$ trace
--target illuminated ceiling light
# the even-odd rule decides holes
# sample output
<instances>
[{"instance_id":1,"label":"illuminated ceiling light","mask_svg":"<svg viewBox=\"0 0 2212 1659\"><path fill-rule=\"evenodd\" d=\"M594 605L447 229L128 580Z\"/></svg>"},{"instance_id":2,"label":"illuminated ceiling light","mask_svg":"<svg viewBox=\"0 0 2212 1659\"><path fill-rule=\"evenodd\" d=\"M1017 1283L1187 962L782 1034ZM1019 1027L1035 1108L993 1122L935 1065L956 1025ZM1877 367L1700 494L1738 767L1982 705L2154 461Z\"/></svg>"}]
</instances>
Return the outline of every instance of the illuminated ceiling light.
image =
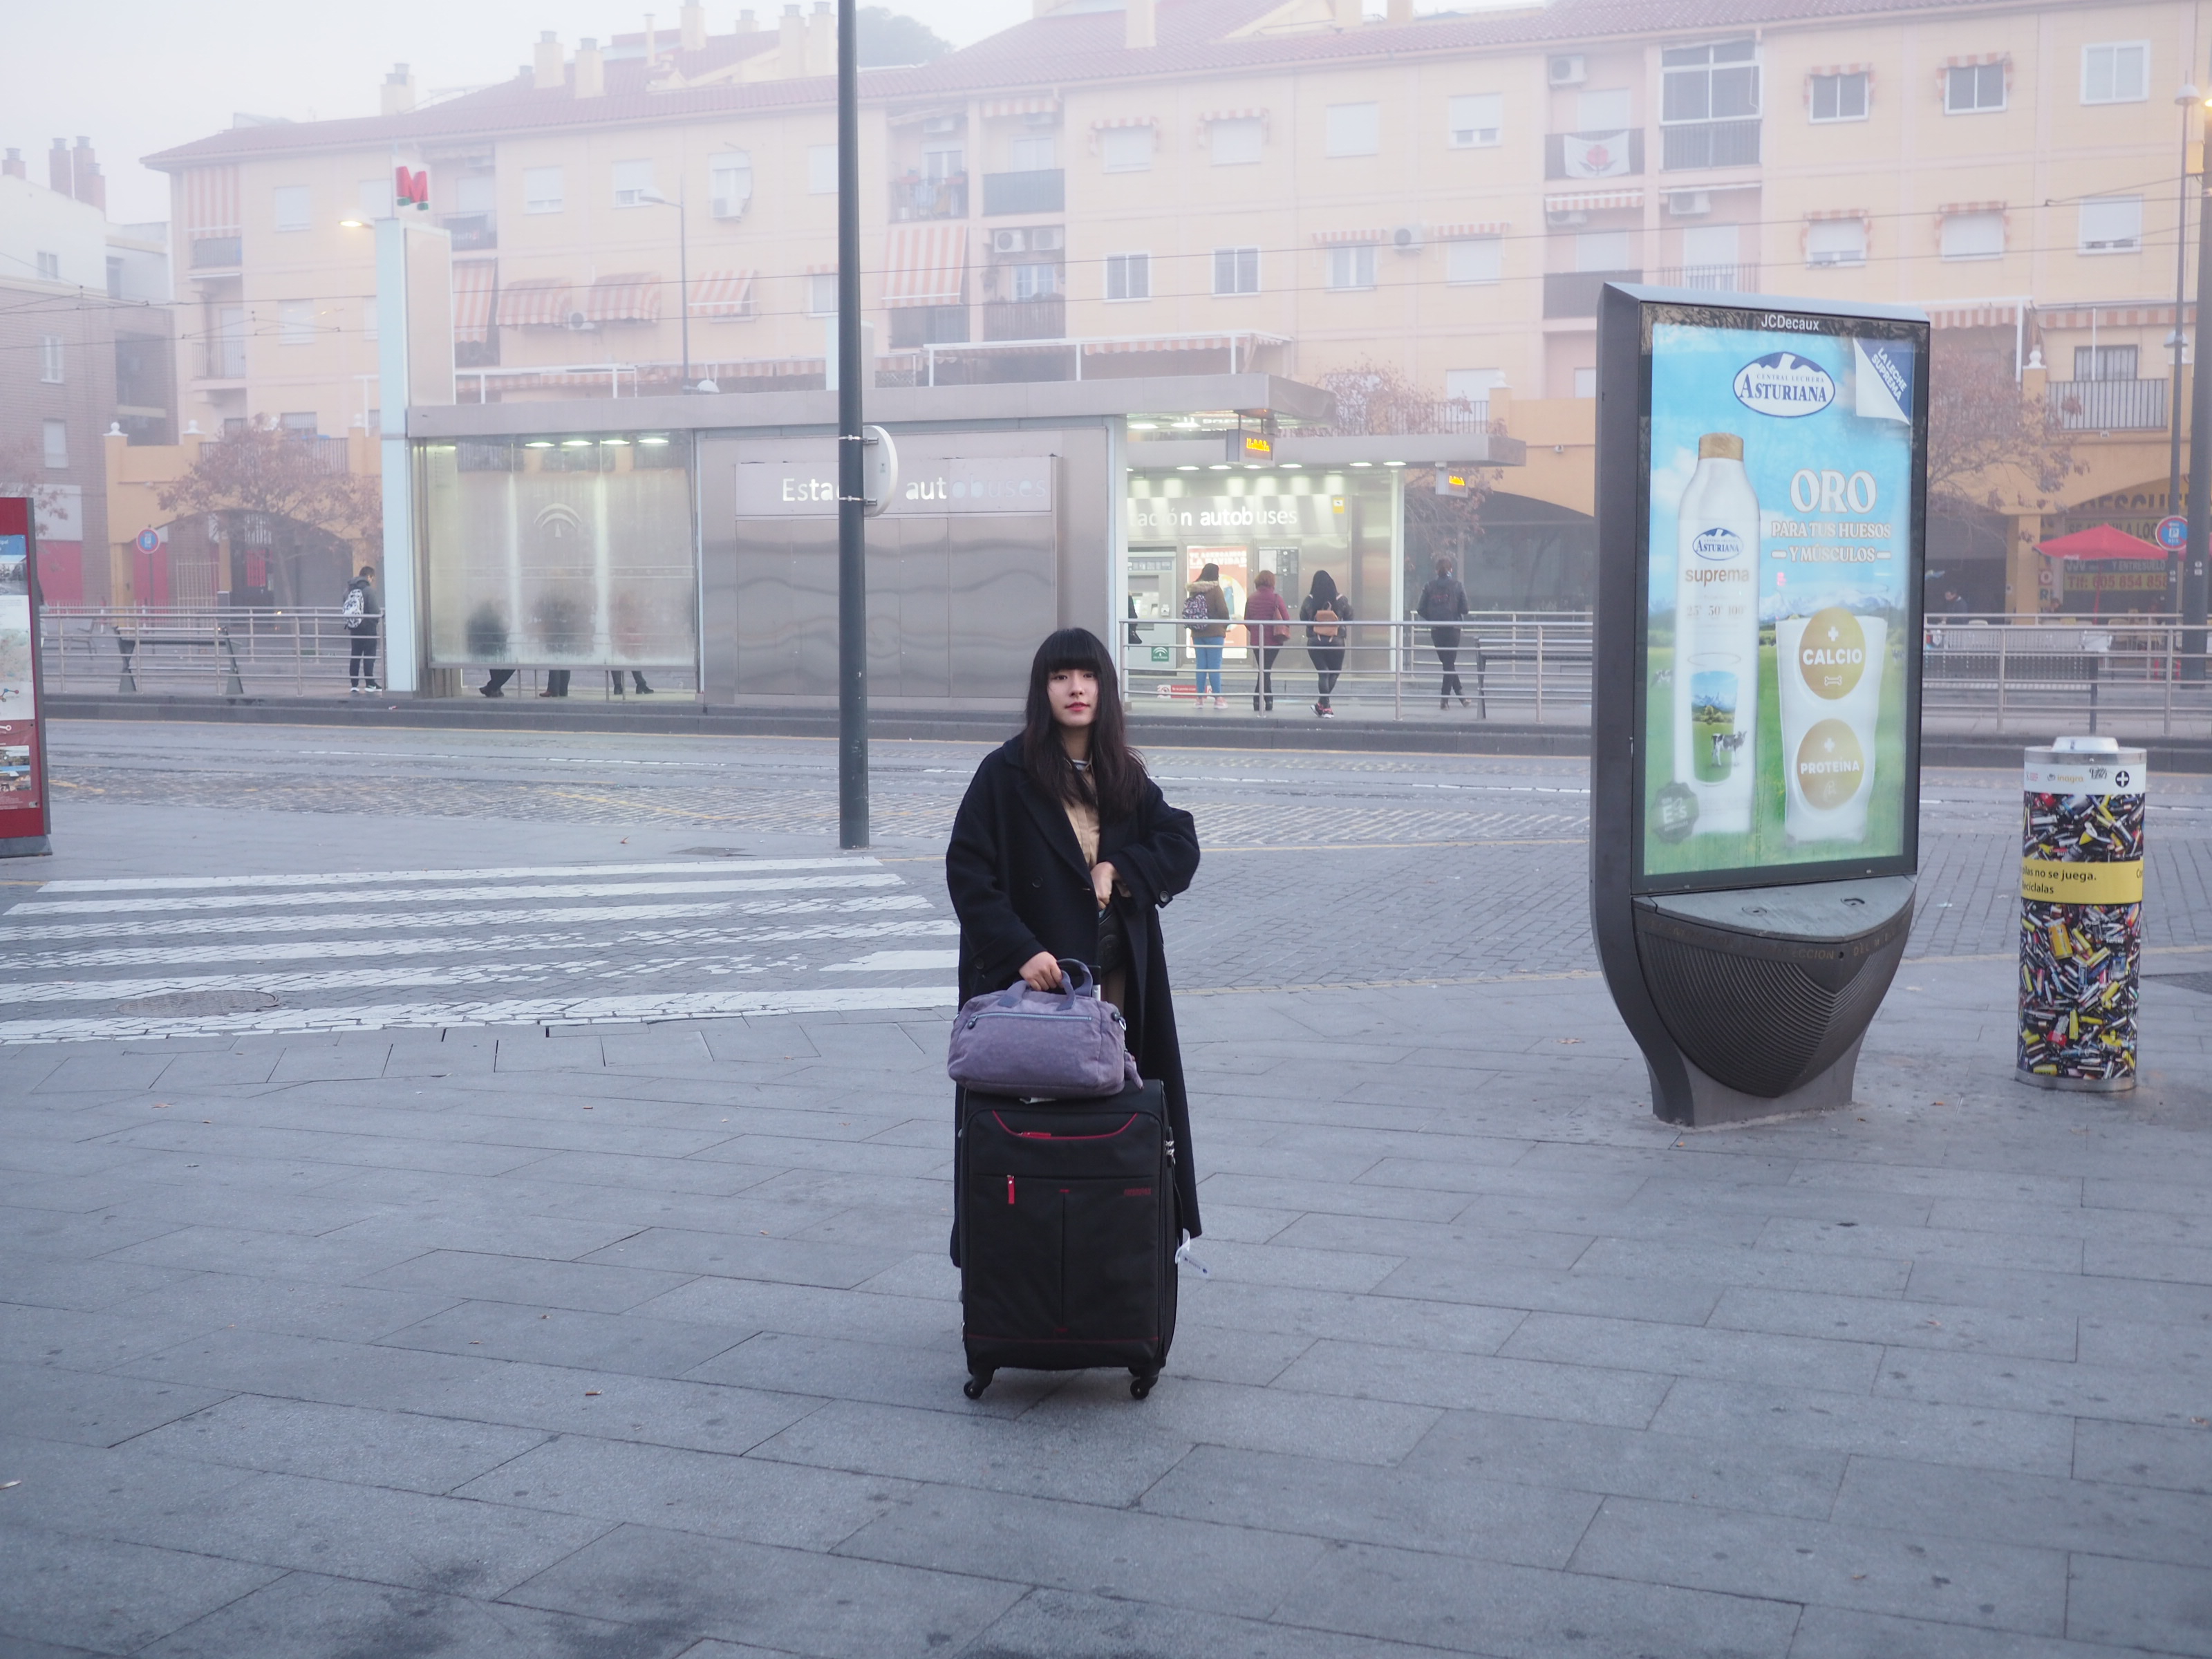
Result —
<instances>
[{"instance_id":1,"label":"illuminated ceiling light","mask_svg":"<svg viewBox=\"0 0 2212 1659\"><path fill-rule=\"evenodd\" d=\"M1407 464L1401 460L1389 460L1383 464L1387 468L1398 469L1405 467Z\"/></svg>"},{"instance_id":2,"label":"illuminated ceiling light","mask_svg":"<svg viewBox=\"0 0 2212 1659\"><path fill-rule=\"evenodd\" d=\"M1372 467L1373 463L1363 460L1356 460L1349 464L1354 469Z\"/></svg>"},{"instance_id":3,"label":"illuminated ceiling light","mask_svg":"<svg viewBox=\"0 0 2212 1659\"><path fill-rule=\"evenodd\" d=\"M1217 463L1210 465L1206 470L1212 471L1228 471L1231 469L1229 463Z\"/></svg>"},{"instance_id":4,"label":"illuminated ceiling light","mask_svg":"<svg viewBox=\"0 0 2212 1659\"><path fill-rule=\"evenodd\" d=\"M526 441L524 447L534 449L549 449L555 447L551 441L543 440Z\"/></svg>"},{"instance_id":5,"label":"illuminated ceiling light","mask_svg":"<svg viewBox=\"0 0 2212 1659\"><path fill-rule=\"evenodd\" d=\"M600 439L601 445L606 447L629 447L630 440L617 437Z\"/></svg>"},{"instance_id":6,"label":"illuminated ceiling light","mask_svg":"<svg viewBox=\"0 0 2212 1659\"><path fill-rule=\"evenodd\" d=\"M561 447L571 448L591 447L593 441L585 438L579 438L563 441Z\"/></svg>"},{"instance_id":7,"label":"illuminated ceiling light","mask_svg":"<svg viewBox=\"0 0 2212 1659\"><path fill-rule=\"evenodd\" d=\"M1279 464L1284 470L1303 470L1303 463L1287 462Z\"/></svg>"},{"instance_id":8,"label":"illuminated ceiling light","mask_svg":"<svg viewBox=\"0 0 2212 1659\"><path fill-rule=\"evenodd\" d=\"M339 222L340 228L356 229L368 228L368 222L358 218L347 218Z\"/></svg>"},{"instance_id":9,"label":"illuminated ceiling light","mask_svg":"<svg viewBox=\"0 0 2212 1659\"><path fill-rule=\"evenodd\" d=\"M666 447L670 441L667 437L656 435L643 437L637 441L641 447Z\"/></svg>"},{"instance_id":10,"label":"illuminated ceiling light","mask_svg":"<svg viewBox=\"0 0 2212 1659\"><path fill-rule=\"evenodd\" d=\"M1128 424L1128 429L1132 431L1153 431L1158 429L1158 422L1131 421Z\"/></svg>"},{"instance_id":11,"label":"illuminated ceiling light","mask_svg":"<svg viewBox=\"0 0 2212 1659\"><path fill-rule=\"evenodd\" d=\"M1181 464L1176 466L1175 470L1180 472L1194 472L1200 470L1196 464Z\"/></svg>"}]
</instances>

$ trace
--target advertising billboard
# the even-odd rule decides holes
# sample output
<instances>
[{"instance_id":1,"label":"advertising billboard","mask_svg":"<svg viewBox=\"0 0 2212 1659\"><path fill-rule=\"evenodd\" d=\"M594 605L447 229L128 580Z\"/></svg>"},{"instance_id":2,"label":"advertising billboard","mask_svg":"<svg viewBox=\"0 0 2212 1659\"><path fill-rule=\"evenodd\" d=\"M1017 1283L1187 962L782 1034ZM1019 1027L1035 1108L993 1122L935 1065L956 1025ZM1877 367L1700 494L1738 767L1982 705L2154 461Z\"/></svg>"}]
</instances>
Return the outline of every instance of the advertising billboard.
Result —
<instances>
[{"instance_id":1,"label":"advertising billboard","mask_svg":"<svg viewBox=\"0 0 2212 1659\"><path fill-rule=\"evenodd\" d=\"M22 496L0 497L0 854L45 851L48 817L44 777L43 734L39 707L32 501Z\"/></svg>"},{"instance_id":2,"label":"advertising billboard","mask_svg":"<svg viewBox=\"0 0 2212 1659\"><path fill-rule=\"evenodd\" d=\"M1678 892L1908 872L1916 867L1919 616L1923 524L1927 325L1911 319L1656 301L1643 303L1638 662L1632 884L1638 892Z\"/></svg>"}]
</instances>

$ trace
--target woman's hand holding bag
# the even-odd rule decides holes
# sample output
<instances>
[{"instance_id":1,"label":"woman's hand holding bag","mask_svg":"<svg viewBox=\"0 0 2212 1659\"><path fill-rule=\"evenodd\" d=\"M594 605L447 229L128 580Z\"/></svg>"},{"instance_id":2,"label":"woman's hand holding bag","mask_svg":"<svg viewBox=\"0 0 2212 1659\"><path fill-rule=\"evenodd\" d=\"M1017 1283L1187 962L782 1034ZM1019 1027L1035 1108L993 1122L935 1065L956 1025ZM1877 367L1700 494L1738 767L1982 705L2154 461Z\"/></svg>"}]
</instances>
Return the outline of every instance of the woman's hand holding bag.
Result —
<instances>
[{"instance_id":1,"label":"woman's hand holding bag","mask_svg":"<svg viewBox=\"0 0 2212 1659\"><path fill-rule=\"evenodd\" d=\"M1088 965L1072 959L1060 959L1066 989L1059 993L1038 991L1022 979L1006 989L970 999L956 1017L949 1044L947 1073L957 1084L982 1092L1024 1098L1096 1098L1115 1095L1138 1080L1126 1043L1126 1029L1121 1012L1098 996Z\"/></svg>"}]
</instances>

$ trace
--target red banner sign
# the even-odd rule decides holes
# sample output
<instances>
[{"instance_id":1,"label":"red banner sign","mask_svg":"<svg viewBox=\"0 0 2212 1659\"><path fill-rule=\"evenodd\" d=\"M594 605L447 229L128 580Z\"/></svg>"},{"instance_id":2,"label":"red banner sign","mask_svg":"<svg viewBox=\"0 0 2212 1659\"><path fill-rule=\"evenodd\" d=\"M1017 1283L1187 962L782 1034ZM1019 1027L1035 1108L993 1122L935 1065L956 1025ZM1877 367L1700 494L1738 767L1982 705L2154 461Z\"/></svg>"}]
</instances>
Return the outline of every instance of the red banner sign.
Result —
<instances>
[{"instance_id":1,"label":"red banner sign","mask_svg":"<svg viewBox=\"0 0 2212 1659\"><path fill-rule=\"evenodd\" d=\"M31 500L22 496L0 497L0 854L46 852L49 824L42 724L40 713L34 536Z\"/></svg>"}]
</instances>

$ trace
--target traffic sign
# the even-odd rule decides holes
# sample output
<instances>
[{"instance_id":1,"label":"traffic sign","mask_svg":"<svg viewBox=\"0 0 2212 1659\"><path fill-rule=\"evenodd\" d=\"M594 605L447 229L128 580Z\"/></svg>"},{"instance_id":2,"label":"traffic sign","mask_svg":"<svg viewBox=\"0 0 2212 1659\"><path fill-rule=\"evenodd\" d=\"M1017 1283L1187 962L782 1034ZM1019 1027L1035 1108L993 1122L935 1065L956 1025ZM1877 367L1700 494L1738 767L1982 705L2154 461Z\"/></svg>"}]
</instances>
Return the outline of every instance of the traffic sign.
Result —
<instances>
[{"instance_id":1,"label":"traffic sign","mask_svg":"<svg viewBox=\"0 0 2212 1659\"><path fill-rule=\"evenodd\" d=\"M158 550L161 544L161 539L158 531L149 527L137 533L135 544L140 552L150 554Z\"/></svg>"},{"instance_id":2,"label":"traffic sign","mask_svg":"<svg viewBox=\"0 0 2212 1659\"><path fill-rule=\"evenodd\" d=\"M2188 524L2184 517L2170 515L2161 520L2154 528L2154 539L2160 547L2169 551L2179 551L2185 546L2188 537Z\"/></svg>"}]
</instances>

